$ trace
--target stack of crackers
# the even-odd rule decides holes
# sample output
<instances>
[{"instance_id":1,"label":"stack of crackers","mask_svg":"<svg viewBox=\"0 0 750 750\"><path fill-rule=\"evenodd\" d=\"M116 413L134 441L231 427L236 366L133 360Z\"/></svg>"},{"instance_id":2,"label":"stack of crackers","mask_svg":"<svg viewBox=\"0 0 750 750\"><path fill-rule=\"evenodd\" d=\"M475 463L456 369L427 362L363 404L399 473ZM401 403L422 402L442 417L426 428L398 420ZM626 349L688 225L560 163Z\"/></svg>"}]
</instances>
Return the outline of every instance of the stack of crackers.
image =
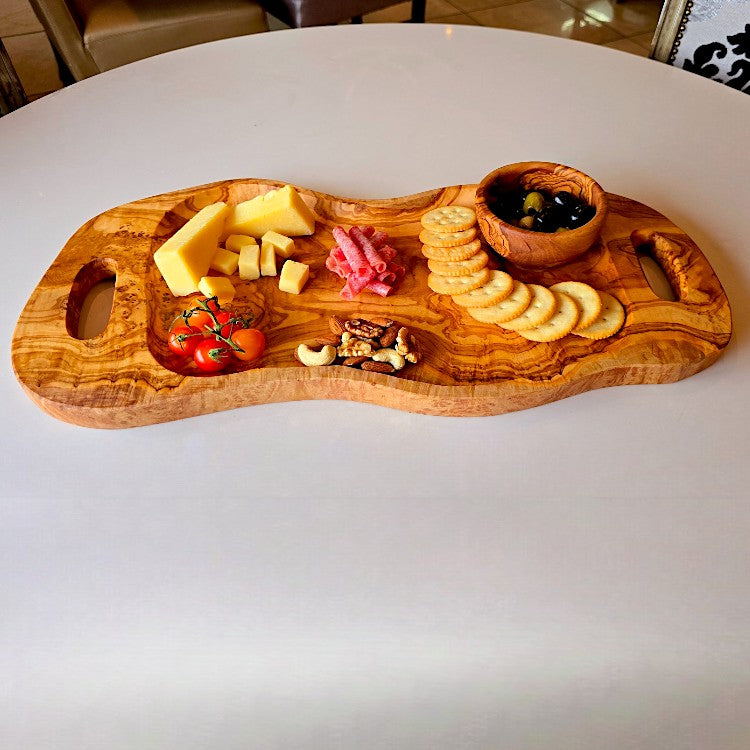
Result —
<instances>
[{"instance_id":1,"label":"stack of crackers","mask_svg":"<svg viewBox=\"0 0 750 750\"><path fill-rule=\"evenodd\" d=\"M481 241L477 238L476 215L472 208L451 205L433 209L422 216L421 223L423 228L419 236L430 271L427 284L435 293L450 295L455 303L463 307L476 320L494 324L517 333L528 340L539 342L555 341L570 333L589 339L603 339L616 333L624 324L625 312L619 300L580 281L563 281L548 287L537 284L520 282L505 272L488 268L489 256L481 247Z\"/></svg>"}]
</instances>

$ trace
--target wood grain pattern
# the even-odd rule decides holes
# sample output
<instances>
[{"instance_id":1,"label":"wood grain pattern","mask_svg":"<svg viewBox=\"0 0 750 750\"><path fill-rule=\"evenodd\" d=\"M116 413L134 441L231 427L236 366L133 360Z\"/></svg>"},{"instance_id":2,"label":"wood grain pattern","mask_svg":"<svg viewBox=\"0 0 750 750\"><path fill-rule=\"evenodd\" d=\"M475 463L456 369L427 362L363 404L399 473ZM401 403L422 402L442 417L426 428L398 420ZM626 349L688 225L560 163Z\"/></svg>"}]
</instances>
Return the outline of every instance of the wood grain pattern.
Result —
<instances>
[{"instance_id":1,"label":"wood grain pattern","mask_svg":"<svg viewBox=\"0 0 750 750\"><path fill-rule=\"evenodd\" d=\"M566 266L534 271L513 267L493 253L493 267L501 267L522 281L549 284L570 278L614 294L626 307L626 324L616 336L597 342L571 336L550 344L535 344L499 327L475 321L448 297L432 293L426 285L427 267L418 238L422 212L443 204L474 205L476 185L452 186L392 200L353 200L297 188L319 218L315 235L297 240L297 259L311 265L311 280L300 297L279 292L276 277L237 283L236 309L253 312L269 343L259 367L242 364L220 375L201 376L166 348L167 329L186 301L171 296L152 260L154 250L200 208L221 199L234 204L282 184L253 179L222 182L144 199L112 209L90 220L73 235L39 283L19 318L12 342L13 370L34 403L55 417L84 426L116 428L151 424L254 404L309 399L347 399L429 414L473 416L496 414L528 408L596 388L633 383L665 383L689 376L714 363L731 337L731 311L721 284L695 243L666 218L642 204L609 193L609 215L598 244ZM409 326L418 338L424 359L395 376L340 367L304 368L292 357L297 344L328 333L327 318L333 313L346 317L387 314ZM324 267L334 225L371 224L388 232L408 273L393 295L383 299L366 291L351 303L338 296L342 281ZM76 339L82 301L93 284L111 275L117 276L112 313L104 333L89 339ZM678 300L668 301L655 296L645 279L634 248L646 242L669 278Z\"/></svg>"}]
</instances>

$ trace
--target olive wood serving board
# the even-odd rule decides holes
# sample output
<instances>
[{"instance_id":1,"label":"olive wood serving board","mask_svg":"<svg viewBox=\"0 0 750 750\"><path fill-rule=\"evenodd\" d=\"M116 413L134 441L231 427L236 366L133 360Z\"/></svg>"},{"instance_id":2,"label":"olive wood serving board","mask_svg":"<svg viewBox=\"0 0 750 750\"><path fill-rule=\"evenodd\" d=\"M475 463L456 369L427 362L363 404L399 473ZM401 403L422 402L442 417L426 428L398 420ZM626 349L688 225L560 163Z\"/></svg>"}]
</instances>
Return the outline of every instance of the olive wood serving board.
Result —
<instances>
[{"instance_id":1,"label":"olive wood serving board","mask_svg":"<svg viewBox=\"0 0 750 750\"><path fill-rule=\"evenodd\" d=\"M189 299L172 297L152 260L153 252L201 207L220 200L235 204L283 184L269 180L246 179L221 182L143 199L114 208L88 221L72 236L34 290L19 319L11 344L14 373L31 399L46 412L62 420L89 427L120 428L158 423L254 404L311 399L356 400L414 412L451 416L491 415L524 409L598 388L624 384L672 382L692 375L715 362L731 337L731 315L727 297L706 258L690 238L661 214L629 198L608 194L610 211L599 242L582 256L563 266L540 271L515 268L490 251L492 267L502 268L519 280L547 285L567 279L583 281L618 298L626 309L626 322L618 334L597 342L571 335L552 343L533 343L512 332L474 320L449 297L432 293L426 285L428 270L418 237L422 213L441 204L473 205L476 185L453 186L389 200L356 200L297 188L318 219L314 236L297 238L295 258L312 266L310 280L300 296L279 292L277 276L247 282L232 276L238 292L231 308L256 315L253 325L265 331L268 347L258 363L239 363L221 374L201 375L187 359L170 353L166 343L168 328ZM392 376L339 366L305 368L293 358L298 343L329 334L328 319L333 313L343 317L388 316L408 326L420 344L421 360ZM324 267L335 225L370 224L388 233L407 274L388 298L366 291L350 302L338 295L344 282ZM116 277L111 315L104 331L91 339L77 338L81 306L94 283ZM669 280L677 300L666 300L654 294L641 268L636 248L646 244Z\"/></svg>"}]
</instances>

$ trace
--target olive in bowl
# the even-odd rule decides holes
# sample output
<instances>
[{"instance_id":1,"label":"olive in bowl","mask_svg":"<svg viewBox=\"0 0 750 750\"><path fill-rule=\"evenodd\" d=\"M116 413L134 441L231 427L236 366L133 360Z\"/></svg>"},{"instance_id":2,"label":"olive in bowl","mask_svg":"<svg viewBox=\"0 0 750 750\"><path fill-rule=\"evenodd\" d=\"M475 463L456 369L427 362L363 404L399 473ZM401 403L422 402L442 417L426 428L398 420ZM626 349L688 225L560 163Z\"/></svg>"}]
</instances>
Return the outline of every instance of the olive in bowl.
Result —
<instances>
[{"instance_id":1,"label":"olive in bowl","mask_svg":"<svg viewBox=\"0 0 750 750\"><path fill-rule=\"evenodd\" d=\"M489 245L505 258L516 265L533 268L556 266L573 259L587 251L598 239L607 214L607 196L599 184L586 174L567 166L546 162L521 162L496 169L481 181L476 191L476 212L480 229Z\"/></svg>"}]
</instances>

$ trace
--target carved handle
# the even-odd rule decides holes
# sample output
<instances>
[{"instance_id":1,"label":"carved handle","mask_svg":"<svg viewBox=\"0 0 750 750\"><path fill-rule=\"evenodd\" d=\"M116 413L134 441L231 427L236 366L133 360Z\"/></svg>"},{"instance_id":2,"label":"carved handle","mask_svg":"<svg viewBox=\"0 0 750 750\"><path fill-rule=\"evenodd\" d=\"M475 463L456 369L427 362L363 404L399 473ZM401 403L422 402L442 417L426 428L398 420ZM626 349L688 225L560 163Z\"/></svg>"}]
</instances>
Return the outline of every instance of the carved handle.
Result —
<instances>
[{"instance_id":1,"label":"carved handle","mask_svg":"<svg viewBox=\"0 0 750 750\"><path fill-rule=\"evenodd\" d=\"M716 299L724 296L723 288L708 262L693 242L685 234L678 238L657 231L645 230L635 230L630 237L635 248L647 246L652 257L658 262L679 302L685 304L705 305Z\"/></svg>"},{"instance_id":2,"label":"carved handle","mask_svg":"<svg viewBox=\"0 0 750 750\"><path fill-rule=\"evenodd\" d=\"M98 309L95 319L91 319L93 314L90 306L86 304L92 292L99 283L114 278L116 287L117 265L111 258L96 258L85 264L76 275L69 292L66 308L66 328L68 335L75 339L90 340L98 335L83 335L83 329L94 330L100 333L104 332L111 316L111 307L107 312L106 320L102 319L102 311Z\"/></svg>"}]
</instances>

